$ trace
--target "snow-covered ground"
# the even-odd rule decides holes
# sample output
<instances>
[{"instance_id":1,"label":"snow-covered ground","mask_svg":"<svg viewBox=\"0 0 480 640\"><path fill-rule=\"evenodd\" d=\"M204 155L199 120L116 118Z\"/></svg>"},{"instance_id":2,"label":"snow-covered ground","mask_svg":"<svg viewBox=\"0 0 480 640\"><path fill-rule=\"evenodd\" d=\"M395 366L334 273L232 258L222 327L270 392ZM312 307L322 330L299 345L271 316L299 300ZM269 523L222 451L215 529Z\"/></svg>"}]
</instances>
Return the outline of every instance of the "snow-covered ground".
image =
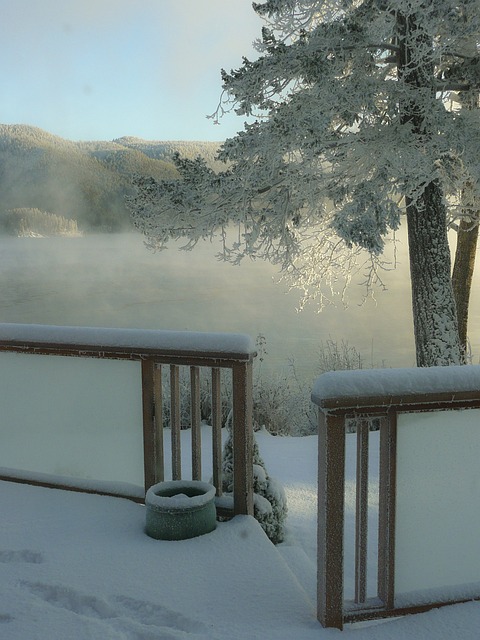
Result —
<instances>
[{"instance_id":1,"label":"snow-covered ground","mask_svg":"<svg viewBox=\"0 0 480 640\"><path fill-rule=\"evenodd\" d=\"M0 495L0 639L5 640L167 640L180 638L298 640L340 637L337 630L323 630L315 618L316 504L316 438L278 438L261 431L256 437L269 473L283 482L289 502L288 533L285 543L273 548L253 518L239 517L227 523L220 523L214 532L195 539L177 542L155 541L144 535L145 507L125 500L65 492L2 482ZM386 622L353 625L346 628L343 635L354 640L471 640L480 638L480 603L467 603ZM347 469L347 509L354 507L348 493L349 469ZM347 512L347 528L353 520Z\"/></svg>"}]
</instances>

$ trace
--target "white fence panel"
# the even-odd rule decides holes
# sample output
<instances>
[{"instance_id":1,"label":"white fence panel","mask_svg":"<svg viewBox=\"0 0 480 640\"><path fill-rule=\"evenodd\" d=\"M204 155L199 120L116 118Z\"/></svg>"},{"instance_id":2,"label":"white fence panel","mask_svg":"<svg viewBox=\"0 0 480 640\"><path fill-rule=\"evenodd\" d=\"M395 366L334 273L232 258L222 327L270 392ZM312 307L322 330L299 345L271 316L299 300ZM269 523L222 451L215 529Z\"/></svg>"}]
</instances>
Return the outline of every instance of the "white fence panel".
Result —
<instances>
[{"instance_id":1,"label":"white fence panel","mask_svg":"<svg viewBox=\"0 0 480 640\"><path fill-rule=\"evenodd\" d=\"M395 560L395 593L403 604L402 594L422 590L439 590L437 597L450 597L452 588L477 582L480 575L480 473L480 409L437 411L417 413L399 413L397 419L397 476Z\"/></svg>"},{"instance_id":2,"label":"white fence panel","mask_svg":"<svg viewBox=\"0 0 480 640\"><path fill-rule=\"evenodd\" d=\"M0 467L77 478L127 483L144 486L141 362L72 357L21 354L2 352L0 356Z\"/></svg>"}]
</instances>

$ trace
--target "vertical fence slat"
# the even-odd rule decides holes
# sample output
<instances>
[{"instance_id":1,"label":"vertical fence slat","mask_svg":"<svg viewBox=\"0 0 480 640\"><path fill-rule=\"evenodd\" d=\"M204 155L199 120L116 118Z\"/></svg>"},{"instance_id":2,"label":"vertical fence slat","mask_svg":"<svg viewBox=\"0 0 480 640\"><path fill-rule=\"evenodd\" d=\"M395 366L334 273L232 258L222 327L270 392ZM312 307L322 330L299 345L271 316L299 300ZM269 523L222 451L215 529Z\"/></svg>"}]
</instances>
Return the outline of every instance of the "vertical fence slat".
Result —
<instances>
[{"instance_id":1,"label":"vertical fence slat","mask_svg":"<svg viewBox=\"0 0 480 640\"><path fill-rule=\"evenodd\" d=\"M234 514L253 515L253 436L252 415L253 411L252 392L252 362L234 364L232 371L233 401L233 438L234 470Z\"/></svg>"},{"instance_id":2,"label":"vertical fence slat","mask_svg":"<svg viewBox=\"0 0 480 640\"><path fill-rule=\"evenodd\" d=\"M192 480L201 480L201 419L200 396L200 368L193 365L190 369L191 401L191 426L192 452Z\"/></svg>"},{"instance_id":3,"label":"vertical fence slat","mask_svg":"<svg viewBox=\"0 0 480 640\"><path fill-rule=\"evenodd\" d=\"M155 482L155 427L154 382L154 363L148 359L141 362L142 392L143 431L144 463L144 479L145 493Z\"/></svg>"},{"instance_id":4,"label":"vertical fence slat","mask_svg":"<svg viewBox=\"0 0 480 640\"><path fill-rule=\"evenodd\" d=\"M356 423L357 452L356 469L356 508L355 531L355 604L365 603L367 595L367 553L368 531L368 489L369 441L369 422L364 419L359 419Z\"/></svg>"},{"instance_id":5,"label":"vertical fence slat","mask_svg":"<svg viewBox=\"0 0 480 640\"><path fill-rule=\"evenodd\" d=\"M179 366L175 365L170 365L170 386L171 400L170 405L171 409L171 413L170 417L171 421L170 428L171 426L172 470L172 480L181 480L181 444L180 439L181 435L180 394L180 385Z\"/></svg>"},{"instance_id":6,"label":"vertical fence slat","mask_svg":"<svg viewBox=\"0 0 480 640\"><path fill-rule=\"evenodd\" d=\"M216 488L216 496L222 496L222 439L221 435L222 421L221 386L220 368L212 368L211 372L212 378L212 396L211 400L212 406L212 440L213 474L213 483Z\"/></svg>"},{"instance_id":7,"label":"vertical fence slat","mask_svg":"<svg viewBox=\"0 0 480 640\"><path fill-rule=\"evenodd\" d=\"M396 411L390 410L386 418L382 419L380 426L380 458L379 481L379 536L378 561L379 565L378 572L378 596L383 602L386 609L394 609L395 533L395 506L396 484L396 448L397 416Z\"/></svg>"},{"instance_id":8,"label":"vertical fence slat","mask_svg":"<svg viewBox=\"0 0 480 640\"><path fill-rule=\"evenodd\" d=\"M343 628L343 552L345 471L345 416L326 415L319 411L318 472L318 533L317 616L323 627Z\"/></svg>"},{"instance_id":9,"label":"vertical fence slat","mask_svg":"<svg viewBox=\"0 0 480 640\"><path fill-rule=\"evenodd\" d=\"M163 402L162 379L162 372L161 365L156 365L154 368L154 401L155 423L155 441L154 445L155 451L155 483L164 481L164 454L163 431Z\"/></svg>"}]
</instances>

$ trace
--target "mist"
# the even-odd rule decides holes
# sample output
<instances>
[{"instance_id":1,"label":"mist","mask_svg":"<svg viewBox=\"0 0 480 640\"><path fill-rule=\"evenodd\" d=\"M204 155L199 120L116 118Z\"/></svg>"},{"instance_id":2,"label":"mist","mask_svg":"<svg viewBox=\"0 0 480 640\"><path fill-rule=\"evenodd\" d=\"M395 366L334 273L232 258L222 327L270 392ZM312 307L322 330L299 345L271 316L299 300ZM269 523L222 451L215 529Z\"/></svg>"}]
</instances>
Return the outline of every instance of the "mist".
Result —
<instances>
[{"instance_id":1,"label":"mist","mask_svg":"<svg viewBox=\"0 0 480 640\"><path fill-rule=\"evenodd\" d=\"M413 366L415 362L406 248L402 242L398 246L397 269L383 273L388 290L378 292L376 301L370 299L359 305L365 292L361 283L353 284L350 291L350 305L347 309L330 307L319 313L313 304L298 312L299 295L294 292L286 293L285 286L278 282L277 268L262 261L245 261L238 267L216 260L217 247L210 243L199 244L193 251L179 251L175 245L165 251L155 253L146 249L141 234L133 233L88 235L81 238L28 238L0 237L0 322L87 326L128 327L175 330L238 332L265 336L267 353L262 368L281 373L293 357L297 371L305 381L315 377L321 344L330 339L340 342L346 341L360 352L364 366Z\"/></svg>"}]
</instances>

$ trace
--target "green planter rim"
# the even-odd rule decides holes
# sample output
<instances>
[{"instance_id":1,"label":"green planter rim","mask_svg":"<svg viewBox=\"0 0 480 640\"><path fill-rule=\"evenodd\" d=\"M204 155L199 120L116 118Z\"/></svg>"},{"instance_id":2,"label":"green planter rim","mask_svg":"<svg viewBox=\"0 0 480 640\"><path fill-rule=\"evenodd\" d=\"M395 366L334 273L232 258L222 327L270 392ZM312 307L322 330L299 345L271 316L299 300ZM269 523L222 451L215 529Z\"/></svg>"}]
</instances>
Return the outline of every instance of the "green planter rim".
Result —
<instances>
[{"instance_id":1,"label":"green planter rim","mask_svg":"<svg viewBox=\"0 0 480 640\"><path fill-rule=\"evenodd\" d=\"M200 509L215 499L216 490L214 486L206 482L189 480L173 480L158 483L150 487L147 492L145 500L146 505L151 509L160 511L175 512L181 512Z\"/></svg>"}]
</instances>

